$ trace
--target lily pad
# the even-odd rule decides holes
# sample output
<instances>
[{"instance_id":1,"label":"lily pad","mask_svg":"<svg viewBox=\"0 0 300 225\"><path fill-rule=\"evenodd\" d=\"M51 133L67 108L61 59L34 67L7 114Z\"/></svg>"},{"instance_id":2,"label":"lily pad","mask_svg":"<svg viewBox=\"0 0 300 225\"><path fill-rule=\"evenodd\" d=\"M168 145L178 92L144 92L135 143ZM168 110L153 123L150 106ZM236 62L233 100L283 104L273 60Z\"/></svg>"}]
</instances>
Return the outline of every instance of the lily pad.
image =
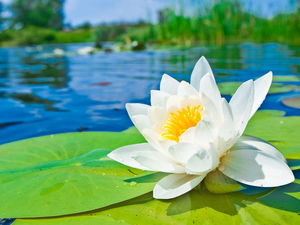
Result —
<instances>
[{"instance_id":1,"label":"lily pad","mask_svg":"<svg viewBox=\"0 0 300 225\"><path fill-rule=\"evenodd\" d=\"M125 166L108 158L107 155L111 150L125 145L137 143L146 141L141 135L123 133L101 132L86 132L84 133L71 133L34 138L11 143L0 146L0 156L1 160L0 169L0 213L0 217L4 218L37 217L56 216L81 212L96 209L133 198L151 191L158 180L166 175L162 173L145 172Z\"/></svg>"},{"instance_id":2,"label":"lily pad","mask_svg":"<svg viewBox=\"0 0 300 225\"><path fill-rule=\"evenodd\" d=\"M295 97L293 98L287 98L282 100L282 103L287 106L300 109L300 97Z\"/></svg>"},{"instance_id":3,"label":"lily pad","mask_svg":"<svg viewBox=\"0 0 300 225\"><path fill-rule=\"evenodd\" d=\"M223 194L213 194L208 191L204 184L201 190L193 190L179 197L169 200L157 200L152 198L152 193L146 194L137 198L121 203L101 209L81 214L56 218L34 219L17 219L13 225L32 225L37 224L41 225L52 224L58 225L63 224L79 225L84 224L104 224L104 221L111 221L106 224L133 224L146 225L151 224L162 225L197 224L294 224L300 223L300 207L300 181L297 180L293 183L282 187L270 189L263 189L263 191L256 194L238 192Z\"/></svg>"},{"instance_id":4,"label":"lily pad","mask_svg":"<svg viewBox=\"0 0 300 225\"><path fill-rule=\"evenodd\" d=\"M226 95L233 95L238 88L242 83L243 82L222 82L224 83L219 83L217 84L219 88L221 94ZM271 94L283 93L288 92L294 89L294 86L291 85L285 86L281 84L276 83L272 83L268 93Z\"/></svg>"},{"instance_id":5,"label":"lily pad","mask_svg":"<svg viewBox=\"0 0 300 225\"><path fill-rule=\"evenodd\" d=\"M287 82L298 81L300 80L299 77L295 76L273 76L273 81L282 82Z\"/></svg>"},{"instance_id":6,"label":"lily pad","mask_svg":"<svg viewBox=\"0 0 300 225\"><path fill-rule=\"evenodd\" d=\"M289 92L293 90L294 88L294 86L292 85L287 85L287 86L280 84L276 83L272 83L272 84L269 90L268 94L275 94Z\"/></svg>"},{"instance_id":7,"label":"lily pad","mask_svg":"<svg viewBox=\"0 0 300 225\"><path fill-rule=\"evenodd\" d=\"M299 126L300 128L300 117L295 116L287 117L282 116L286 113L279 111L267 110L263 110L255 113L255 114L249 122L246 129L244 133L246 135L254 136L262 139L268 142L273 145L282 152L284 156L288 159L300 159L300 148L296 148L299 147L300 143L299 139L300 133ZM291 149L295 149L297 150L291 151Z\"/></svg>"},{"instance_id":8,"label":"lily pad","mask_svg":"<svg viewBox=\"0 0 300 225\"><path fill-rule=\"evenodd\" d=\"M213 194L204 189L200 191L194 191L173 200L161 201L152 199L152 194L132 199L152 190L157 181L166 174L146 172L135 170L113 161L106 157L109 150L126 145L145 141L135 128L131 128L127 131L120 133L90 132L65 134L29 139L0 146L0 155L2 163L0 165L0 191L6 195L0 195L0 209L1 217L36 217L55 216L80 212L96 209L87 213L72 216L49 219L25 220L16 220L15 224L52 224L67 224L95 224L102 221L112 224L124 223L135 224L137 216L140 224L180 224L187 220L189 224L208 221L214 223L225 221L241 223L247 220L253 221L262 221L270 225L275 217L280 221L287 217L291 219L285 223L296 222L295 213L299 213L296 206L299 202L299 180L292 187L273 196L279 200L274 202L268 199L267 203L262 201L262 194L257 199L254 194L233 185L232 187L244 193ZM299 135L297 131L300 124L300 117L283 117L284 112L278 111L258 111L250 121L245 132L246 135L256 136L273 144L285 155L293 169L299 169L300 149L298 141ZM283 198L286 209L279 206ZM261 211L267 211L266 215L261 215ZM122 203L118 203L129 199L133 200ZM266 189L260 188L259 192ZM260 215L263 219L259 220Z\"/></svg>"}]
</instances>

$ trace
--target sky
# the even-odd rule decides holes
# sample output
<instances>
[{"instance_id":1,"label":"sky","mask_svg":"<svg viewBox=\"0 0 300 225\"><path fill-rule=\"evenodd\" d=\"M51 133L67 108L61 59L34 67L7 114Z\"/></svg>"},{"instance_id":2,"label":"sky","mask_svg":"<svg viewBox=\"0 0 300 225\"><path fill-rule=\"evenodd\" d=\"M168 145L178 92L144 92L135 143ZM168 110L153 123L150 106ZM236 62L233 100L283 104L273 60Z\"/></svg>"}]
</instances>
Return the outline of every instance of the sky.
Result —
<instances>
[{"instance_id":1,"label":"sky","mask_svg":"<svg viewBox=\"0 0 300 225\"><path fill-rule=\"evenodd\" d=\"M199 0L67 0L64 7L65 17L65 23L68 23L74 26L82 25L85 21L95 25L106 22L106 23L117 22L135 22L139 20L157 22L157 11L175 3L176 2L182 2L185 6L190 5L193 9L193 2L201 1ZM297 4L297 0L240 0L244 5L244 9L247 11L252 12L260 16L270 18L280 12L290 12L296 9ZM0 0L5 4L10 4L13 0ZM210 2L210 0L201 0L203 2ZM294 2L294 5L289 3Z\"/></svg>"},{"instance_id":2,"label":"sky","mask_svg":"<svg viewBox=\"0 0 300 225\"><path fill-rule=\"evenodd\" d=\"M157 10L162 9L166 7L174 1L170 0L166 1L160 0L84 0L84 5L82 0L66 0L65 11L65 22L70 23L75 26L87 21L94 25L105 22L118 22L123 21L130 22L134 22L140 19L147 21L156 21L156 14Z\"/></svg>"}]
</instances>

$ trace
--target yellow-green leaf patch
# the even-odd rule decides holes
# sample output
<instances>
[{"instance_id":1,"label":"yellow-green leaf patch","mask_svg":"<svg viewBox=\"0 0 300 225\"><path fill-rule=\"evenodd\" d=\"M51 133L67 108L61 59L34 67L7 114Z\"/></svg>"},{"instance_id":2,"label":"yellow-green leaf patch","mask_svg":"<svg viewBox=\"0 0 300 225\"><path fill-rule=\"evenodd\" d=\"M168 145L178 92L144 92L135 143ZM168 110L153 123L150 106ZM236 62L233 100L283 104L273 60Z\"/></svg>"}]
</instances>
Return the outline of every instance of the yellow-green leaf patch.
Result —
<instances>
[{"instance_id":1,"label":"yellow-green leaf patch","mask_svg":"<svg viewBox=\"0 0 300 225\"><path fill-rule=\"evenodd\" d=\"M300 223L300 191L300 181L296 180L294 183L281 187L270 189L260 188L260 192L253 194L245 192L244 193L238 192L223 194L214 194L209 192L203 184L201 190L193 190L183 195L171 200L157 200L152 198L152 192L131 200L101 209L81 214L63 217L38 219L17 219L13 225L33 225L37 224L42 225L47 224L59 225L68 224L72 225L93 224L120 224L147 225L151 224L160 225L205 224L209 225L220 224L280 224L287 225ZM110 223L104 223L110 218Z\"/></svg>"}]
</instances>

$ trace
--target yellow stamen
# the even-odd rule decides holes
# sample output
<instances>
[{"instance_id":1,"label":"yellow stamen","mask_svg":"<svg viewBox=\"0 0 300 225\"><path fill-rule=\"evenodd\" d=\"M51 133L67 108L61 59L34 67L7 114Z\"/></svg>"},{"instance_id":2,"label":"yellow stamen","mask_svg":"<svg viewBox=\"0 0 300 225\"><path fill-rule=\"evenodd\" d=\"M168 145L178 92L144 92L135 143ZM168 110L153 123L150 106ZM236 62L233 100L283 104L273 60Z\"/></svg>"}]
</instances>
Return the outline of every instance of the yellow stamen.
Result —
<instances>
[{"instance_id":1,"label":"yellow stamen","mask_svg":"<svg viewBox=\"0 0 300 225\"><path fill-rule=\"evenodd\" d=\"M187 106L187 109L183 108L180 110L178 110L176 114L174 113L170 113L170 114L164 125L162 127L163 131L162 134L161 132L162 140L172 140L178 142L179 142L179 138L187 129L191 127L195 127L197 124L201 119L201 118L203 107L200 105L196 106Z\"/></svg>"}]
</instances>

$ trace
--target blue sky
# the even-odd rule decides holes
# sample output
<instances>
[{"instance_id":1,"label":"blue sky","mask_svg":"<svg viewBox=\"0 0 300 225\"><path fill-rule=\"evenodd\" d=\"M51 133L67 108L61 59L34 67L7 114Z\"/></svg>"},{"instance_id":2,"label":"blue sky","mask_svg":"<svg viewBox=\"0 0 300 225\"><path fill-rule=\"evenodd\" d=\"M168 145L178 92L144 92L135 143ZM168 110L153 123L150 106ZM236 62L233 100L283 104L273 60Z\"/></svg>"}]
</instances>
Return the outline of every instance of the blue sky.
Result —
<instances>
[{"instance_id":1,"label":"blue sky","mask_svg":"<svg viewBox=\"0 0 300 225\"><path fill-rule=\"evenodd\" d=\"M66 0L65 9L65 23L69 23L73 26L79 25L87 21L94 25L96 25L105 22L118 22L122 21L127 22L134 22L140 19L156 22L157 20L157 10L164 8L169 5L181 1L185 6L188 5L193 6L193 2L201 1L199 0ZM297 8L297 0L240 0L244 5L245 10L256 13L260 16L267 17L269 18L280 12L290 12ZM3 3L8 4L12 2L12 0L1 0ZM210 0L201 0L203 2L210 2ZM294 5L289 3L294 2Z\"/></svg>"},{"instance_id":2,"label":"blue sky","mask_svg":"<svg viewBox=\"0 0 300 225\"><path fill-rule=\"evenodd\" d=\"M132 22L142 19L147 21L150 19L156 21L156 14L157 10L164 8L174 1L172 0L165 1L163 0L84 0L84 2L81 0L67 0L65 7L65 15L66 17L65 22L69 22L73 25L77 25L82 23L87 20L93 24L98 24L104 22L117 22L121 21Z\"/></svg>"}]
</instances>

